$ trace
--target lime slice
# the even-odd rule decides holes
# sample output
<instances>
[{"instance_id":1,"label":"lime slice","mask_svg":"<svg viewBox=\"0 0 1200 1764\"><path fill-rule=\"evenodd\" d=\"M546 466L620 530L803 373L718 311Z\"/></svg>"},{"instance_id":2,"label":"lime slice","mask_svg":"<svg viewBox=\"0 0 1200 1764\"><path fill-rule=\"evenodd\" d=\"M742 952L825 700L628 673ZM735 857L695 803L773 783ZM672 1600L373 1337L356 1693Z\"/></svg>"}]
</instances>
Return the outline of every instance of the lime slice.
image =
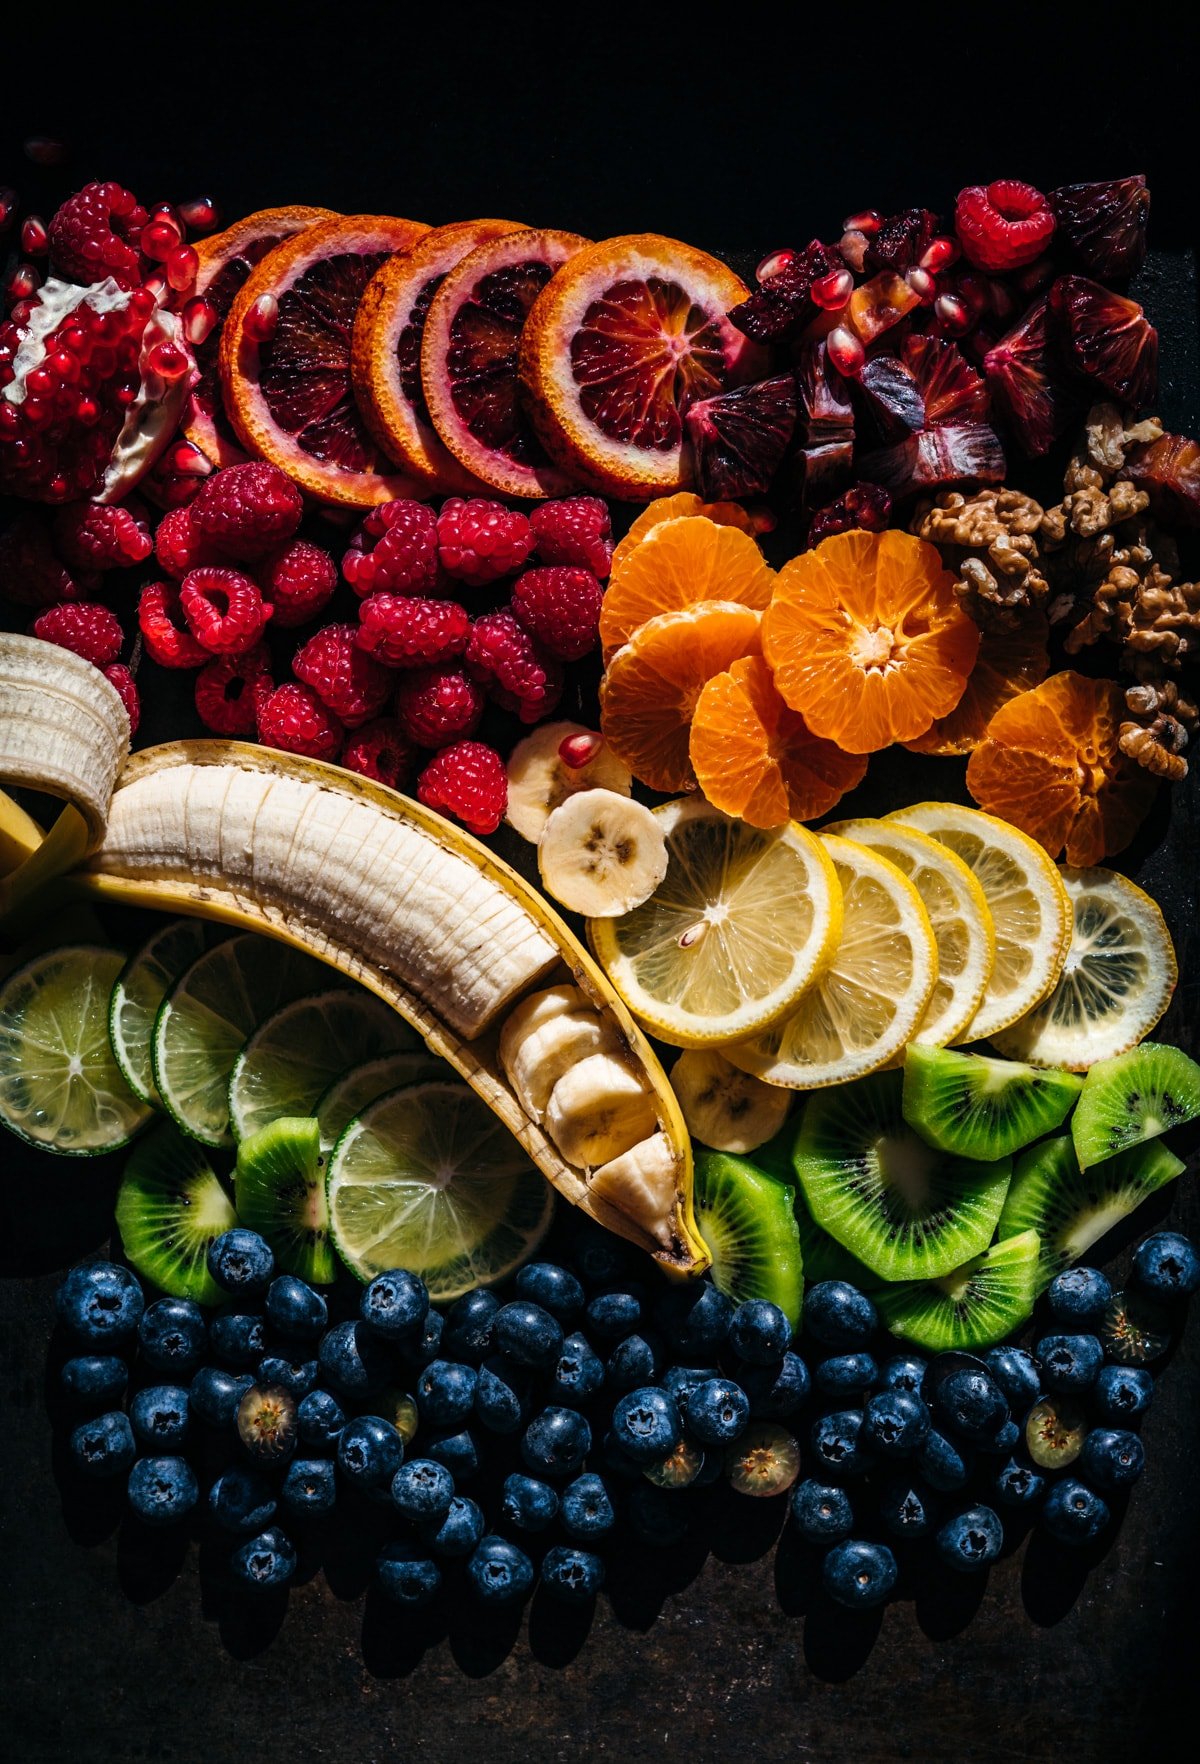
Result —
<instances>
[{"instance_id":1,"label":"lime slice","mask_svg":"<svg viewBox=\"0 0 1200 1764\"><path fill-rule=\"evenodd\" d=\"M172 1296L190 1298L203 1305L218 1305L226 1297L207 1270L207 1253L212 1241L238 1223L233 1204L213 1170L204 1151L194 1142L183 1138L171 1122L163 1122L133 1150L117 1195L116 1219L126 1257L138 1273Z\"/></svg>"},{"instance_id":2,"label":"lime slice","mask_svg":"<svg viewBox=\"0 0 1200 1764\"><path fill-rule=\"evenodd\" d=\"M368 992L343 986L291 1002L258 1027L235 1060L228 1092L230 1126L238 1141L283 1116L309 1116L331 1082L357 1064L388 1053L411 1051L420 1039L395 1010Z\"/></svg>"},{"instance_id":3,"label":"lime slice","mask_svg":"<svg viewBox=\"0 0 1200 1764\"><path fill-rule=\"evenodd\" d=\"M43 952L8 976L0 989L0 1120L21 1138L48 1151L65 1155L95 1156L126 1145L150 1118L152 1110L130 1090L115 1060L108 1033L109 1000L125 959L116 949L77 944Z\"/></svg>"},{"instance_id":4,"label":"lime slice","mask_svg":"<svg viewBox=\"0 0 1200 1764\"><path fill-rule=\"evenodd\" d=\"M275 941L247 933L229 939L199 957L173 986L157 1013L152 1044L153 1074L165 1106L182 1131L210 1146L232 1145L228 1108L228 1084L236 1058L254 1029L286 1003L315 990L329 971L319 962Z\"/></svg>"},{"instance_id":5,"label":"lime slice","mask_svg":"<svg viewBox=\"0 0 1200 1764\"><path fill-rule=\"evenodd\" d=\"M394 1090L373 1103L343 1131L327 1171L330 1226L336 1248L351 1271L365 1283L386 1270L402 1267L421 1276L434 1302L443 1302L509 1275L534 1251L550 1224L554 1193L503 1124L467 1085L441 1080Z\"/></svg>"},{"instance_id":6,"label":"lime slice","mask_svg":"<svg viewBox=\"0 0 1200 1764\"><path fill-rule=\"evenodd\" d=\"M444 1078L448 1072L445 1063L423 1050L388 1054L352 1069L336 1079L319 1099L315 1111L319 1125L321 1154L327 1158L350 1122L372 1103L390 1091L412 1084Z\"/></svg>"},{"instance_id":7,"label":"lime slice","mask_svg":"<svg viewBox=\"0 0 1200 1764\"><path fill-rule=\"evenodd\" d=\"M145 1102L161 1108L162 1101L154 1081L151 1045L157 1011L172 984L203 952L209 940L208 928L201 920L181 919L164 925L130 958L113 988L109 1010L109 1032L116 1061L129 1087Z\"/></svg>"}]
</instances>

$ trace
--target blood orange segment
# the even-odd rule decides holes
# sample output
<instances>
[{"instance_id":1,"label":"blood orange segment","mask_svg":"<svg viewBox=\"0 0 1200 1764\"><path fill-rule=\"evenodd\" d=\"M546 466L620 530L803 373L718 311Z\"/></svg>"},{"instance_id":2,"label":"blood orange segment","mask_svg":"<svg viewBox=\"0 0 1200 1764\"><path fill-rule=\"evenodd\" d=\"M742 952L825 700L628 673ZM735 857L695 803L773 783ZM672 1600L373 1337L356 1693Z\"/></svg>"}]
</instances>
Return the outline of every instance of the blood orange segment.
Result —
<instances>
[{"instance_id":1,"label":"blood orange segment","mask_svg":"<svg viewBox=\"0 0 1200 1764\"><path fill-rule=\"evenodd\" d=\"M761 611L770 603L776 579L752 537L732 526L721 526L704 516L687 516L658 524L618 565L615 557L602 607L599 628L605 658L630 639L647 619L706 600L734 601Z\"/></svg>"},{"instance_id":2,"label":"blood orange segment","mask_svg":"<svg viewBox=\"0 0 1200 1764\"><path fill-rule=\"evenodd\" d=\"M363 417L381 447L402 468L428 481L435 494L479 495L482 481L466 470L441 441L431 420L421 379L421 347L430 304L448 273L470 252L493 239L524 230L521 223L484 218L431 229L406 254L391 258L377 273L366 290L355 321L351 367L354 388Z\"/></svg>"},{"instance_id":3,"label":"blood orange segment","mask_svg":"<svg viewBox=\"0 0 1200 1764\"><path fill-rule=\"evenodd\" d=\"M234 301L222 331L219 364L225 405L242 446L284 469L304 491L330 504L359 507L423 493L423 486L393 470L364 424L350 381L352 329L362 295L377 270L392 254L405 251L429 229L420 223L392 217L350 216L322 222L275 247L254 269ZM246 323L251 307L265 294L278 302L278 320L269 340L257 340Z\"/></svg>"},{"instance_id":4,"label":"blood orange segment","mask_svg":"<svg viewBox=\"0 0 1200 1764\"><path fill-rule=\"evenodd\" d=\"M693 401L707 398L766 372L766 355L733 326L725 314L749 295L741 280L720 261L681 242L651 233L604 240L579 253L537 300L521 343L521 374L531 396L531 410L545 444L555 459L605 494L637 502L688 487L693 475L684 439L683 414Z\"/></svg>"},{"instance_id":5,"label":"blood orange segment","mask_svg":"<svg viewBox=\"0 0 1200 1764\"><path fill-rule=\"evenodd\" d=\"M517 370L521 337L529 311L561 266L589 243L567 232L521 229L479 245L446 274L428 309L421 346L421 380L429 415L442 443L467 471L503 495L532 498L562 496L575 487L575 480L550 460L533 428L520 395Z\"/></svg>"},{"instance_id":6,"label":"blood orange segment","mask_svg":"<svg viewBox=\"0 0 1200 1764\"><path fill-rule=\"evenodd\" d=\"M982 633L977 658L961 701L948 716L936 720L925 734L904 743L911 751L942 756L960 755L973 751L984 737L990 718L1010 699L1040 683L1046 676L1049 665L1047 620L1040 610L1034 610L1015 632Z\"/></svg>"},{"instance_id":7,"label":"blood orange segment","mask_svg":"<svg viewBox=\"0 0 1200 1764\"><path fill-rule=\"evenodd\" d=\"M250 215L224 231L195 243L199 267L194 285L175 304L182 306L194 298L202 298L217 312L218 322L203 342L193 346L200 375L185 409L184 434L217 467L244 461L247 456L238 441L223 405L218 368L221 327L234 299L256 265L278 244L323 220L337 218L331 210L294 205L264 210Z\"/></svg>"},{"instance_id":8,"label":"blood orange segment","mask_svg":"<svg viewBox=\"0 0 1200 1764\"><path fill-rule=\"evenodd\" d=\"M718 525L728 525L752 535L762 530L755 518L738 503L730 501L707 503L696 492L682 491L669 496L655 499L640 511L614 550L611 568L618 569L627 557L655 527L667 521L692 516L704 516Z\"/></svg>"}]
</instances>

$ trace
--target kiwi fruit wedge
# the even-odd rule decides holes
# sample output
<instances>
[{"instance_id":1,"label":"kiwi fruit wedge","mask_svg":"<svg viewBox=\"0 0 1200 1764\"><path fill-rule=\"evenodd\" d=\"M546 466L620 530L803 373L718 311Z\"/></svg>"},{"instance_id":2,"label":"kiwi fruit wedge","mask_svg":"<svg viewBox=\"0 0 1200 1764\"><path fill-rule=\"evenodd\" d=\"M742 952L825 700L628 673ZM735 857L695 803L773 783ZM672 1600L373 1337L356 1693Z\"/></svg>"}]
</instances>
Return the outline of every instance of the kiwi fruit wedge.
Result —
<instances>
[{"instance_id":1,"label":"kiwi fruit wedge","mask_svg":"<svg viewBox=\"0 0 1200 1764\"><path fill-rule=\"evenodd\" d=\"M1043 1290L1059 1272L1082 1256L1098 1240L1156 1190L1179 1175L1185 1166L1161 1141L1152 1140L1081 1171L1071 1136L1063 1134L1030 1147L1018 1160L998 1226L1001 1238L1029 1230L1037 1231L1041 1244L1038 1290Z\"/></svg>"},{"instance_id":2,"label":"kiwi fruit wedge","mask_svg":"<svg viewBox=\"0 0 1200 1764\"><path fill-rule=\"evenodd\" d=\"M1092 1066L1087 1074L1071 1126L1076 1155L1082 1170L1200 1116L1200 1066L1177 1047L1148 1042Z\"/></svg>"},{"instance_id":3,"label":"kiwi fruit wedge","mask_svg":"<svg viewBox=\"0 0 1200 1764\"><path fill-rule=\"evenodd\" d=\"M950 1274L934 1279L891 1285L876 1291L873 1299L892 1334L932 1352L981 1349L1001 1341L1028 1318L1036 1300L1040 1245L1036 1232L1029 1230L998 1242Z\"/></svg>"},{"instance_id":4,"label":"kiwi fruit wedge","mask_svg":"<svg viewBox=\"0 0 1200 1764\"><path fill-rule=\"evenodd\" d=\"M817 1224L879 1277L894 1281L929 1279L950 1273L984 1251L992 1238L1012 1174L1010 1157L981 1162L954 1156L929 1145L905 1120L902 1110L903 1073L893 1069L810 1095L794 1144L792 1161L809 1210Z\"/></svg>"},{"instance_id":5,"label":"kiwi fruit wedge","mask_svg":"<svg viewBox=\"0 0 1200 1764\"><path fill-rule=\"evenodd\" d=\"M290 1273L315 1284L330 1284L336 1277L338 1262L330 1240L325 1181L325 1159L321 1156L320 1127L316 1117L283 1116L246 1137L239 1143L235 1176L235 1190L238 1218L244 1226L259 1233L272 1248L279 1272Z\"/></svg>"},{"instance_id":6,"label":"kiwi fruit wedge","mask_svg":"<svg viewBox=\"0 0 1200 1764\"><path fill-rule=\"evenodd\" d=\"M1041 1070L1021 1063L915 1043L906 1050L902 1101L903 1117L927 1143L953 1155L985 1161L1012 1154L1061 1125L1082 1089L1082 1077L1055 1069Z\"/></svg>"},{"instance_id":7,"label":"kiwi fruit wedge","mask_svg":"<svg viewBox=\"0 0 1200 1764\"><path fill-rule=\"evenodd\" d=\"M716 1286L736 1304L752 1298L773 1302L785 1313L794 1330L799 1326L803 1288L803 1268L792 1186L764 1173L742 1157L698 1148L695 1159L694 1204L698 1229L712 1256L712 1277Z\"/></svg>"},{"instance_id":8,"label":"kiwi fruit wedge","mask_svg":"<svg viewBox=\"0 0 1200 1764\"><path fill-rule=\"evenodd\" d=\"M844 1281L869 1294L882 1284L881 1278L852 1255L814 1220L801 1189L796 1189L794 1209L798 1229L804 1276L807 1284L811 1285L830 1280Z\"/></svg>"},{"instance_id":9,"label":"kiwi fruit wedge","mask_svg":"<svg viewBox=\"0 0 1200 1764\"><path fill-rule=\"evenodd\" d=\"M163 1122L138 1143L127 1163L116 1200L116 1220L125 1255L137 1272L169 1296L191 1299L204 1306L217 1305L227 1297L208 1273L206 1255L213 1240L239 1223L234 1207L200 1144L182 1134L171 1122Z\"/></svg>"}]
</instances>

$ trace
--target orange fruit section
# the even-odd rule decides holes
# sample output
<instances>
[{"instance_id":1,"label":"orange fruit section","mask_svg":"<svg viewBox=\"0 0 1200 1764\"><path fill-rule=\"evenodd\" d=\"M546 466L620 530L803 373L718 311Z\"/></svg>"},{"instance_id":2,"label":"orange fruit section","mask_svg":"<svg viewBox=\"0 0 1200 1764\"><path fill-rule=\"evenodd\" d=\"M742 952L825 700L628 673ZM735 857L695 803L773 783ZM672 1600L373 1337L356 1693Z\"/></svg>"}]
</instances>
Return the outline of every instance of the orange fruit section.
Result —
<instances>
[{"instance_id":1,"label":"orange fruit section","mask_svg":"<svg viewBox=\"0 0 1200 1764\"><path fill-rule=\"evenodd\" d=\"M694 492L683 491L651 502L639 513L615 548L612 560L612 569L619 570L628 556L654 527L670 520L693 516L704 516L718 525L732 526L752 535L759 529L755 519L739 504L731 501L707 503Z\"/></svg>"},{"instance_id":2,"label":"orange fruit section","mask_svg":"<svg viewBox=\"0 0 1200 1764\"><path fill-rule=\"evenodd\" d=\"M813 735L802 718L785 704L774 684L770 667L761 655L752 655L734 662L729 670L710 679L699 696L691 728L689 754L700 788L714 806L759 828L771 829L790 821L806 821L824 815L865 776L867 758L844 753L836 744Z\"/></svg>"},{"instance_id":3,"label":"orange fruit section","mask_svg":"<svg viewBox=\"0 0 1200 1764\"><path fill-rule=\"evenodd\" d=\"M740 658L758 651L761 616L754 609L731 602L709 601L662 614L647 621L614 657L601 684L601 729L613 753L627 765L636 778L654 790L671 793L696 790L698 782L689 757L689 732L696 704L707 682Z\"/></svg>"},{"instance_id":4,"label":"orange fruit section","mask_svg":"<svg viewBox=\"0 0 1200 1764\"><path fill-rule=\"evenodd\" d=\"M776 579L752 537L734 527L718 525L708 518L692 516L658 524L618 566L615 557L601 612L599 631L606 658L650 618L710 600L739 603L761 611L769 604Z\"/></svg>"},{"instance_id":5,"label":"orange fruit section","mask_svg":"<svg viewBox=\"0 0 1200 1764\"><path fill-rule=\"evenodd\" d=\"M991 719L985 737L968 762L966 782L979 807L1003 818L1038 841L1053 858L1064 850L1069 865L1086 868L1123 849L1134 835L1154 798L1154 779L1119 751L1119 725L1125 718L1124 694L1118 684L1065 671L1008 701Z\"/></svg>"},{"instance_id":6,"label":"orange fruit section","mask_svg":"<svg viewBox=\"0 0 1200 1764\"><path fill-rule=\"evenodd\" d=\"M918 736L957 707L978 654L979 629L958 606L951 577L934 547L896 529L878 534L854 530L832 536L784 565L763 624L763 647L784 700L804 717L810 729L852 753L868 753Z\"/></svg>"},{"instance_id":7,"label":"orange fruit section","mask_svg":"<svg viewBox=\"0 0 1200 1764\"><path fill-rule=\"evenodd\" d=\"M1049 671L1048 626L1044 615L1038 610L1016 632L982 633L976 663L959 704L948 716L936 720L925 734L905 743L911 751L940 756L954 756L972 752L983 739L990 719L1003 704L1040 683Z\"/></svg>"}]
</instances>

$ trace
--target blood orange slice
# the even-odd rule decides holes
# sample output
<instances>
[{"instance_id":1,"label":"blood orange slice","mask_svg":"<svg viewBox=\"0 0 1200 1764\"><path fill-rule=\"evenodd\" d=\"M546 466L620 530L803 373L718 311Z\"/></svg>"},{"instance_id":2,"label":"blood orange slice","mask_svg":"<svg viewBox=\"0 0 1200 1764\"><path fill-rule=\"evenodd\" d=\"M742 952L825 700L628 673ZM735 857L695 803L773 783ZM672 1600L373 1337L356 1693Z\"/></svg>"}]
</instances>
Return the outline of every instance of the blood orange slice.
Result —
<instances>
[{"instance_id":1,"label":"blood orange slice","mask_svg":"<svg viewBox=\"0 0 1200 1764\"><path fill-rule=\"evenodd\" d=\"M200 296L214 308L220 321L194 351L200 375L185 409L184 434L217 468L246 460L246 454L238 442L223 405L217 368L221 326L235 297L253 269L277 244L322 220L336 218L332 210L295 206L269 209L254 213L222 232L195 243L199 268L194 286L179 300L181 305Z\"/></svg>"},{"instance_id":2,"label":"blood orange slice","mask_svg":"<svg viewBox=\"0 0 1200 1764\"><path fill-rule=\"evenodd\" d=\"M480 245L450 270L430 303L421 349L422 384L429 413L440 439L466 470L503 495L533 498L562 496L575 487L575 480L549 460L523 407L518 384L518 352L527 314L557 271L589 242L572 233L524 229Z\"/></svg>"},{"instance_id":3,"label":"blood orange slice","mask_svg":"<svg viewBox=\"0 0 1200 1764\"><path fill-rule=\"evenodd\" d=\"M683 413L694 400L707 398L766 372L767 356L729 322L726 312L749 296L740 279L720 261L685 244L653 233L604 240L577 254L536 301L522 340L521 371L540 436L554 459L604 494L638 502L691 486L692 470L684 440Z\"/></svg>"},{"instance_id":4,"label":"blood orange slice","mask_svg":"<svg viewBox=\"0 0 1200 1764\"><path fill-rule=\"evenodd\" d=\"M425 493L412 479L393 470L364 424L351 385L350 360L353 325L361 297L374 274L391 255L407 250L428 229L420 223L392 217L350 216L321 222L275 247L252 271L232 305L222 331L218 362L225 405L242 446L284 469L301 488L325 503L357 507ZM259 297L271 294L278 303L278 319L270 339L257 339L246 320Z\"/></svg>"},{"instance_id":5,"label":"blood orange slice","mask_svg":"<svg viewBox=\"0 0 1200 1764\"><path fill-rule=\"evenodd\" d=\"M356 398L366 424L384 451L404 469L427 481L435 493L474 496L482 489L481 480L465 468L440 439L431 420L421 380L421 347L429 308L446 275L472 251L491 240L523 230L519 222L485 219L432 228L406 254L389 259L370 282L361 302L354 328L351 370Z\"/></svg>"}]
</instances>

